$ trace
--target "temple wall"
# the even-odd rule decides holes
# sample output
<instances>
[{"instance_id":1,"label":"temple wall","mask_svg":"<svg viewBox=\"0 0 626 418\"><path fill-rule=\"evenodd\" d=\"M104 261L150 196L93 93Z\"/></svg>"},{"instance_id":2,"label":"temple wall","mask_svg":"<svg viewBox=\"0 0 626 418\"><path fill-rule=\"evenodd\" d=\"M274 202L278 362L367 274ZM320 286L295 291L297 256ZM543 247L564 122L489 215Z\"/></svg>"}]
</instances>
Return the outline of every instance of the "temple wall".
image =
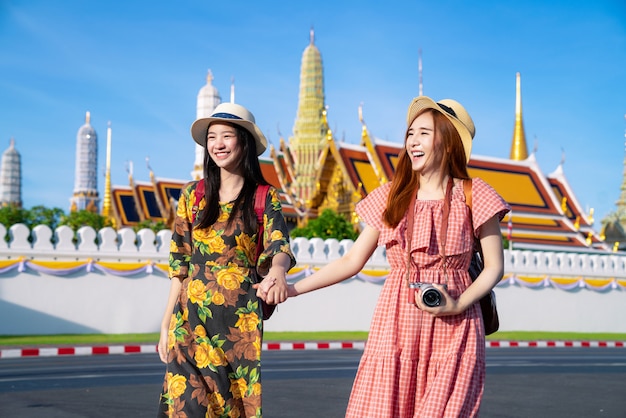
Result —
<instances>
[{"instance_id":1,"label":"temple wall","mask_svg":"<svg viewBox=\"0 0 626 418\"><path fill-rule=\"evenodd\" d=\"M0 250L0 335L56 334L65 333L139 333L158 332L169 289L167 271L170 231L156 233L146 229L136 234L130 229L105 228L97 232L87 226L75 234L66 226L53 231L41 225L30 231L23 225L17 223L8 230L0 225ZM505 278L496 288L502 330L597 332L626 332L626 323L621 320L626 300L626 256L505 250ZM368 331L375 304L388 270L383 248L378 248L363 270L354 277L340 284L289 300L280 306L272 318L265 323L267 331ZM289 272L288 281L295 281L307 276L313 270L342 255L352 245L352 241L345 241L295 238L291 244L299 263Z\"/></svg>"}]
</instances>

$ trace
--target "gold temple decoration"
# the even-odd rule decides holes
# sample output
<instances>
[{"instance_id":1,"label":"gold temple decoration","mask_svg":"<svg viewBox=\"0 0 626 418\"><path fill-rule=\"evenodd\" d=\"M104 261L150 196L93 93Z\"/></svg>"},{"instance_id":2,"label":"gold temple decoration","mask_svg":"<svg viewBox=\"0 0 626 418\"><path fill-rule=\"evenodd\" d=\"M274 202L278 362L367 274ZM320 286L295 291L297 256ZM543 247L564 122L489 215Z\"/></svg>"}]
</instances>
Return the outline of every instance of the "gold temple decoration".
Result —
<instances>
[{"instance_id":1,"label":"gold temple decoration","mask_svg":"<svg viewBox=\"0 0 626 418\"><path fill-rule=\"evenodd\" d=\"M521 77L519 71L516 74L516 94L515 117L515 122L510 157L511 160L520 161L528 158L528 154L523 124L522 115L521 85Z\"/></svg>"},{"instance_id":2,"label":"gold temple decoration","mask_svg":"<svg viewBox=\"0 0 626 418\"><path fill-rule=\"evenodd\" d=\"M112 136L111 122L109 120L107 128L106 159L104 195L103 200L102 216L108 219L111 223L115 229L117 223L115 218L112 213L111 209L112 203L111 198L112 194L111 185L111 158Z\"/></svg>"},{"instance_id":3,"label":"gold temple decoration","mask_svg":"<svg viewBox=\"0 0 626 418\"><path fill-rule=\"evenodd\" d=\"M361 138L362 146L366 147L369 156L371 160L372 166L377 178L380 179L380 183L384 184L388 182L387 176L386 176L381 162L377 152L376 151L374 141L372 137L370 136L368 131L367 126L363 118L363 107L362 102L359 107L359 119L362 125L362 129Z\"/></svg>"},{"instance_id":4,"label":"gold temple decoration","mask_svg":"<svg viewBox=\"0 0 626 418\"><path fill-rule=\"evenodd\" d=\"M316 166L320 153L325 145L325 134L327 130L325 119L325 105L322 60L320 52L314 43L314 33L311 28L310 43L303 52L301 67L299 97L297 115L293 130L293 136L289 142L293 154L295 174L294 181L294 194L301 200L305 202L311 199L316 190Z\"/></svg>"}]
</instances>

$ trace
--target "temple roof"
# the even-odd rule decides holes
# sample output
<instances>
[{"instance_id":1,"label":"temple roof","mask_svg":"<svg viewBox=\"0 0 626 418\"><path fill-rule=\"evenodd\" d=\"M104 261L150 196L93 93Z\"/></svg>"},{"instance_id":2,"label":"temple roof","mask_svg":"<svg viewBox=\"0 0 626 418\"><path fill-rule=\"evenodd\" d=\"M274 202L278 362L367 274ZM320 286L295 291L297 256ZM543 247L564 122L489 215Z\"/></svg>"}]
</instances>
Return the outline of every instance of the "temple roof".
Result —
<instances>
[{"instance_id":1,"label":"temple roof","mask_svg":"<svg viewBox=\"0 0 626 418\"><path fill-rule=\"evenodd\" d=\"M117 223L121 227L130 227L135 226L144 220L168 222L179 199L182 189L191 179L182 180L154 177L152 182L131 180L129 185L114 185L111 189L113 213ZM283 206L284 216L288 219L295 219L297 214L291 197L282 189L277 172L274 166L274 162L271 158L260 157L260 163L263 176L270 184L278 189Z\"/></svg>"},{"instance_id":2,"label":"temple roof","mask_svg":"<svg viewBox=\"0 0 626 418\"><path fill-rule=\"evenodd\" d=\"M303 52L297 117L294 126L294 134L287 144L281 137L279 149L270 146L270 158L259 157L264 178L279 191L285 216L292 224L315 216L319 210L329 206L355 220L354 204L376 188L392 179L398 159L398 154L404 150L402 143L383 141L371 135L362 117L362 107L359 108L359 118L362 125L361 137L358 145L337 141L328 126L324 96L323 71L321 55L314 43L314 34L311 30L311 41ZM567 180L561 163L553 173L546 175L540 169L533 154L528 155L522 120L520 73L516 73L515 121L510 159L472 155L468 165L470 176L481 178L489 184L511 205L512 212L501 221L501 231L508 236L510 221L512 225L511 238L516 249L563 250L565 246L570 251L610 250L605 242L593 229L593 213L585 214ZM113 192L116 217L121 226L135 225L143 219L164 220L171 216L181 188L188 181L159 179L153 176L151 183L134 183L131 176L130 185L115 187Z\"/></svg>"},{"instance_id":3,"label":"temple roof","mask_svg":"<svg viewBox=\"0 0 626 418\"><path fill-rule=\"evenodd\" d=\"M597 248L603 250L609 249L591 227L593 221L585 214L566 179L561 166L548 177L543 174L532 155L525 160L520 161L477 155L473 155L468 165L469 172L472 177L480 177L489 184L511 205L513 226L512 239L517 248L547 249L566 246L581 249ZM397 154L403 150L402 144L375 140L373 146L385 169L385 178L379 178L370 163L371 159L365 146L342 144L338 146L341 159L354 186L363 185L364 193L368 193L381 184L381 180L387 181L392 177L397 161ZM507 233L509 217L505 217L500 225L503 235Z\"/></svg>"}]
</instances>

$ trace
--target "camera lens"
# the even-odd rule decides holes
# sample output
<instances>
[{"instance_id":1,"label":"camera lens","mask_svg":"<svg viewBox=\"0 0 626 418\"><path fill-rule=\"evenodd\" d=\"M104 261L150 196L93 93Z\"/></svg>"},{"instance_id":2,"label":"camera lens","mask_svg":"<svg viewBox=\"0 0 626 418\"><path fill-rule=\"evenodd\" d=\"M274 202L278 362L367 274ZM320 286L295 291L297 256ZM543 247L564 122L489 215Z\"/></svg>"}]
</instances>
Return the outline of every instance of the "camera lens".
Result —
<instances>
[{"instance_id":1,"label":"camera lens","mask_svg":"<svg viewBox=\"0 0 626 418\"><path fill-rule=\"evenodd\" d=\"M434 307L440 305L442 300L442 296L440 292L435 288L431 287L422 291L422 300L425 305L429 307Z\"/></svg>"}]
</instances>

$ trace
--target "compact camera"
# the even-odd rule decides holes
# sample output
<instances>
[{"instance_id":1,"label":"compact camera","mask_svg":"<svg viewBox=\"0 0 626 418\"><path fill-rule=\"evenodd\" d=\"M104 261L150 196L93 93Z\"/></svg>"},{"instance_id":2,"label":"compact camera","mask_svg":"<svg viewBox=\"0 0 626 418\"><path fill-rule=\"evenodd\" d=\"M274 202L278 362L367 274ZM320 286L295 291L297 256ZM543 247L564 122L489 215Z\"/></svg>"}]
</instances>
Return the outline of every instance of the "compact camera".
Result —
<instances>
[{"instance_id":1,"label":"compact camera","mask_svg":"<svg viewBox=\"0 0 626 418\"><path fill-rule=\"evenodd\" d=\"M421 297L422 301L425 305L429 307L433 307L440 306L443 301L443 296L439 290L433 284L429 283L411 282L413 283L409 283L409 296L408 303L413 304L415 300L415 296L417 289L421 289ZM443 285L445 289L447 285Z\"/></svg>"}]
</instances>

